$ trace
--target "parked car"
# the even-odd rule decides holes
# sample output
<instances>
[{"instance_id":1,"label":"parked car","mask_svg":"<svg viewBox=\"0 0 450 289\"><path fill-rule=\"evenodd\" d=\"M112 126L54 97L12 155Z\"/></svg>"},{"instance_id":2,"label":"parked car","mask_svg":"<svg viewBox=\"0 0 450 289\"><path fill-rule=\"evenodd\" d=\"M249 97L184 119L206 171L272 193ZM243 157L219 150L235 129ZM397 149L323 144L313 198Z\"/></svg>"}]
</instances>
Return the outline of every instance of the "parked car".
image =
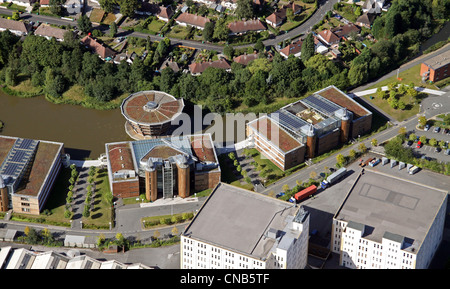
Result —
<instances>
[{"instance_id":1,"label":"parked car","mask_svg":"<svg viewBox=\"0 0 450 289\"><path fill-rule=\"evenodd\" d=\"M421 148L422 144L421 141L418 141L416 148Z\"/></svg>"},{"instance_id":2,"label":"parked car","mask_svg":"<svg viewBox=\"0 0 450 289\"><path fill-rule=\"evenodd\" d=\"M441 148L440 147L436 147L435 150L435 152L439 153L441 150Z\"/></svg>"},{"instance_id":3,"label":"parked car","mask_svg":"<svg viewBox=\"0 0 450 289\"><path fill-rule=\"evenodd\" d=\"M450 155L450 148L446 150L445 153L446 155Z\"/></svg>"},{"instance_id":4,"label":"parked car","mask_svg":"<svg viewBox=\"0 0 450 289\"><path fill-rule=\"evenodd\" d=\"M435 133L439 133L440 131L440 127L435 127L434 131Z\"/></svg>"},{"instance_id":5,"label":"parked car","mask_svg":"<svg viewBox=\"0 0 450 289\"><path fill-rule=\"evenodd\" d=\"M448 134L449 133L449 129L447 128L445 128L443 132L444 134Z\"/></svg>"},{"instance_id":6,"label":"parked car","mask_svg":"<svg viewBox=\"0 0 450 289\"><path fill-rule=\"evenodd\" d=\"M411 146L413 143L414 142L410 140L407 142L407 146Z\"/></svg>"},{"instance_id":7,"label":"parked car","mask_svg":"<svg viewBox=\"0 0 450 289\"><path fill-rule=\"evenodd\" d=\"M277 198L278 198L285 195L285 193L281 192L277 194L276 197Z\"/></svg>"},{"instance_id":8,"label":"parked car","mask_svg":"<svg viewBox=\"0 0 450 289\"><path fill-rule=\"evenodd\" d=\"M427 131L430 129L430 125L427 124L427 126L426 124L424 130Z\"/></svg>"}]
</instances>

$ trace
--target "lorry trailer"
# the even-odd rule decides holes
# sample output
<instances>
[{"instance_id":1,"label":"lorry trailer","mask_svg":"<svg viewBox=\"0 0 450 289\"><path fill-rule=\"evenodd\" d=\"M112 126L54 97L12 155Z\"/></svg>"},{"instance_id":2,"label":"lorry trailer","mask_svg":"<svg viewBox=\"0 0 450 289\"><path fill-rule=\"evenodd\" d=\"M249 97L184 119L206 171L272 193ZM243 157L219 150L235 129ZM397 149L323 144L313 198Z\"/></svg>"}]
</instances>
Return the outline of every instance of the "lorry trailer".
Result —
<instances>
[{"instance_id":1,"label":"lorry trailer","mask_svg":"<svg viewBox=\"0 0 450 289\"><path fill-rule=\"evenodd\" d=\"M312 185L302 190L295 194L295 200L298 202L308 197L313 194L317 191L317 187L314 185Z\"/></svg>"},{"instance_id":2,"label":"lorry trailer","mask_svg":"<svg viewBox=\"0 0 450 289\"><path fill-rule=\"evenodd\" d=\"M326 180L322 181L321 185L322 189L324 189L334 184L335 183L345 175L347 171L345 167L343 167L341 168L329 176L328 177Z\"/></svg>"}]
</instances>

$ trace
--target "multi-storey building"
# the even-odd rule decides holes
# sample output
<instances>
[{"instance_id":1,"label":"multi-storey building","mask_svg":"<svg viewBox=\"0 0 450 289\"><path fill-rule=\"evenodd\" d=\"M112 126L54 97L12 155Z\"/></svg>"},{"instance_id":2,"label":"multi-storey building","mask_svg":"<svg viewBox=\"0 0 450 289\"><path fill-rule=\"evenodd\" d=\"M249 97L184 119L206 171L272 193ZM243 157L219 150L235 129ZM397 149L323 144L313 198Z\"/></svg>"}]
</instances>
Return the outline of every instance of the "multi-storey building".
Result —
<instances>
[{"instance_id":1,"label":"multi-storey building","mask_svg":"<svg viewBox=\"0 0 450 289\"><path fill-rule=\"evenodd\" d=\"M177 195L183 198L187 197L193 192L215 187L220 180L221 171L210 133L175 137L164 137L155 139L110 143L106 144L107 165L111 191L114 196L121 198L135 197L145 193L148 200L154 201L159 198L172 198Z\"/></svg>"},{"instance_id":2,"label":"multi-storey building","mask_svg":"<svg viewBox=\"0 0 450 289\"><path fill-rule=\"evenodd\" d=\"M177 99L171 95L164 92L156 91L143 91L132 94L124 100L121 106L121 112L126 120L125 128L128 135L134 139L138 140L157 136L164 135L171 126L174 119L181 114L184 107L184 103L183 99Z\"/></svg>"},{"instance_id":3,"label":"multi-storey building","mask_svg":"<svg viewBox=\"0 0 450 289\"><path fill-rule=\"evenodd\" d=\"M182 269L303 269L307 263L309 224L309 213L293 204L275 199L223 183L219 183L192 221L181 235L180 252L180 259Z\"/></svg>"},{"instance_id":4,"label":"multi-storey building","mask_svg":"<svg viewBox=\"0 0 450 289\"><path fill-rule=\"evenodd\" d=\"M38 140L26 139L14 137L0 136L0 205L1 211L6 211L10 209L17 213L21 213L38 215L44 206L49 196L55 180L59 173L62 166L62 161L64 149L64 145L60 143Z\"/></svg>"},{"instance_id":5,"label":"multi-storey building","mask_svg":"<svg viewBox=\"0 0 450 289\"><path fill-rule=\"evenodd\" d=\"M425 61L421 65L420 74L424 80L428 80L434 82L444 79L450 76L450 50L433 57Z\"/></svg>"},{"instance_id":6,"label":"multi-storey building","mask_svg":"<svg viewBox=\"0 0 450 289\"><path fill-rule=\"evenodd\" d=\"M331 251L340 255L340 265L350 268L369 269L423 269L428 267L442 239L446 212L448 192L421 185L417 183L366 169L360 173L343 203L333 218Z\"/></svg>"},{"instance_id":7,"label":"multi-storey building","mask_svg":"<svg viewBox=\"0 0 450 289\"><path fill-rule=\"evenodd\" d=\"M330 86L305 98L288 105L271 114L262 116L248 123L246 129L247 137L262 154L283 170L291 168L301 163L307 158L312 158L334 148L339 145L370 131L372 123L372 113L334 86Z\"/></svg>"}]
</instances>

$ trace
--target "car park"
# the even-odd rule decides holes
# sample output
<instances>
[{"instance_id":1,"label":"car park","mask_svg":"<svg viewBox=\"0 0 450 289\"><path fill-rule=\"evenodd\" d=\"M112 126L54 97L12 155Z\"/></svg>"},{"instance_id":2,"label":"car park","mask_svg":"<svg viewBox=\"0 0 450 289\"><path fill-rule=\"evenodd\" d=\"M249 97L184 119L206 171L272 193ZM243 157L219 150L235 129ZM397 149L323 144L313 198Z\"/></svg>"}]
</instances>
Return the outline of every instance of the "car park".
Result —
<instances>
[{"instance_id":1,"label":"car park","mask_svg":"<svg viewBox=\"0 0 450 289\"><path fill-rule=\"evenodd\" d=\"M426 124L424 130L427 131L430 129L430 125L427 124L427 126Z\"/></svg>"},{"instance_id":2,"label":"car park","mask_svg":"<svg viewBox=\"0 0 450 289\"><path fill-rule=\"evenodd\" d=\"M421 141L418 141L416 148L421 148L422 144Z\"/></svg>"}]
</instances>

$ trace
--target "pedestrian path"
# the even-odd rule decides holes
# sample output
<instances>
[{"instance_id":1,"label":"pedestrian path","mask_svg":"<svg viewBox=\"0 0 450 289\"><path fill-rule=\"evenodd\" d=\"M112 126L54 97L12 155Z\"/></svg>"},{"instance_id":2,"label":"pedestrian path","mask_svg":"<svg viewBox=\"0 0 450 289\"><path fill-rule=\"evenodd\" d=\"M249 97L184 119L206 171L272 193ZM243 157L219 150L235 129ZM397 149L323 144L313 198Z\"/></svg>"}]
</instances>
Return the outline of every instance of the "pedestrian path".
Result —
<instances>
[{"instance_id":1,"label":"pedestrian path","mask_svg":"<svg viewBox=\"0 0 450 289\"><path fill-rule=\"evenodd\" d=\"M445 91L436 90L420 87L415 87L415 90L419 92L423 92L429 94L437 95L440 96L446 93ZM370 89L353 93L353 95L358 96L358 97L373 94L375 94L378 88L373 88L375 89ZM387 86L383 86L382 88L381 86L382 91L387 91L388 89L388 87Z\"/></svg>"},{"instance_id":2,"label":"pedestrian path","mask_svg":"<svg viewBox=\"0 0 450 289\"><path fill-rule=\"evenodd\" d=\"M187 198L173 197L175 198L157 199L156 201L147 203L141 203L140 206L141 208L148 207L164 206L169 205L174 205L183 204L187 203L198 202L198 198L196 197Z\"/></svg>"}]
</instances>

